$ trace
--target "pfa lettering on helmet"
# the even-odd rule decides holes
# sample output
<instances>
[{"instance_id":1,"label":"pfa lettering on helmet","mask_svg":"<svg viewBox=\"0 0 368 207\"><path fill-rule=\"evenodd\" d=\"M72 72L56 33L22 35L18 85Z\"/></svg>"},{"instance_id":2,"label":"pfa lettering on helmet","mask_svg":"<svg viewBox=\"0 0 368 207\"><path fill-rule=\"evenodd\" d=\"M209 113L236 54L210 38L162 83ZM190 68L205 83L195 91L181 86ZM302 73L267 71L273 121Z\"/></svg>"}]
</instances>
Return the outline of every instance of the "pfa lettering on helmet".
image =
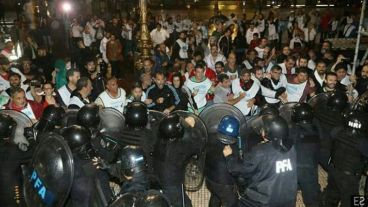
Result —
<instances>
[{"instance_id":1,"label":"pfa lettering on helmet","mask_svg":"<svg viewBox=\"0 0 368 207\"><path fill-rule=\"evenodd\" d=\"M283 159L285 160L277 161L276 162L276 173L278 174L290 171L294 170L293 169L290 159Z\"/></svg>"},{"instance_id":2,"label":"pfa lettering on helmet","mask_svg":"<svg viewBox=\"0 0 368 207\"><path fill-rule=\"evenodd\" d=\"M43 182L35 170L33 170L31 175L30 180L33 190L35 190L39 198L48 206L52 206L55 200L55 197L52 192L49 191L43 183Z\"/></svg>"}]
</instances>

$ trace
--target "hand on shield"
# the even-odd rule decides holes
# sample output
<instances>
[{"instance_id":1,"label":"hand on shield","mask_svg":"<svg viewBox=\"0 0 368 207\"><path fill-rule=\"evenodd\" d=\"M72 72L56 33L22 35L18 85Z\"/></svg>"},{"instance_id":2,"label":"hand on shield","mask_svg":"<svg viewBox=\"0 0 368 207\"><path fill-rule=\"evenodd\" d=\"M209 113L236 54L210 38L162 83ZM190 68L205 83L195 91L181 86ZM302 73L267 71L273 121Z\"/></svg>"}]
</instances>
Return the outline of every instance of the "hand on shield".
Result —
<instances>
[{"instance_id":1,"label":"hand on shield","mask_svg":"<svg viewBox=\"0 0 368 207\"><path fill-rule=\"evenodd\" d=\"M194 128L195 124L195 122L194 118L189 116L190 117L185 118L186 123L192 128Z\"/></svg>"},{"instance_id":2,"label":"hand on shield","mask_svg":"<svg viewBox=\"0 0 368 207\"><path fill-rule=\"evenodd\" d=\"M109 167L108 163L106 161L99 157L95 157L92 159L92 163L95 167L96 165L96 169L100 169L105 170L103 169L108 169Z\"/></svg>"},{"instance_id":3,"label":"hand on shield","mask_svg":"<svg viewBox=\"0 0 368 207\"><path fill-rule=\"evenodd\" d=\"M227 157L232 154L232 147L231 149L230 145L226 145L223 150L223 154L226 158Z\"/></svg>"}]
</instances>

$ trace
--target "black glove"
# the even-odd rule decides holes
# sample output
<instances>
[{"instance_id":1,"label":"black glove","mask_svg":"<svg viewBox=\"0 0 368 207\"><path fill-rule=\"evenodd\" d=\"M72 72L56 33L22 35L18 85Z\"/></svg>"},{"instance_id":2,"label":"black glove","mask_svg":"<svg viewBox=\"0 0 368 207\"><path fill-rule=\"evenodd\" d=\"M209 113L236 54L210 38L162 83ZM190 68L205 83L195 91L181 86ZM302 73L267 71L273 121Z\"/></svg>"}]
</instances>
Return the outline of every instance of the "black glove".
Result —
<instances>
[{"instance_id":1,"label":"black glove","mask_svg":"<svg viewBox=\"0 0 368 207\"><path fill-rule=\"evenodd\" d=\"M35 139L34 135L34 131L33 127L25 127L24 130L24 134L23 132L24 137L28 140L33 139Z\"/></svg>"},{"instance_id":2,"label":"black glove","mask_svg":"<svg viewBox=\"0 0 368 207\"><path fill-rule=\"evenodd\" d=\"M281 95L286 91L286 88L285 87L281 87L276 90L275 98L277 98Z\"/></svg>"}]
</instances>

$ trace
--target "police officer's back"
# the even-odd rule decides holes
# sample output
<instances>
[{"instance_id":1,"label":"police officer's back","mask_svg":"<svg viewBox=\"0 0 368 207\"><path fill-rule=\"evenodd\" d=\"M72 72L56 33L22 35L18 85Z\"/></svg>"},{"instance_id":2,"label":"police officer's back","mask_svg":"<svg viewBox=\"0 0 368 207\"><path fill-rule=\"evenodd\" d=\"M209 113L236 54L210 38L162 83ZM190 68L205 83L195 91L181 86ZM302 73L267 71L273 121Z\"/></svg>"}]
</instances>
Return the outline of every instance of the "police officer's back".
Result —
<instances>
[{"instance_id":1,"label":"police officer's back","mask_svg":"<svg viewBox=\"0 0 368 207\"><path fill-rule=\"evenodd\" d=\"M260 117L263 127L263 132L266 138L271 141L256 146L248 153L244 154L244 158L240 163L238 158L234 156L228 156L233 153L229 146L224 148L224 154L226 158L229 172L234 176L240 176L248 180L249 184L243 192L239 202L239 206L272 206L279 207L295 206L297 187L296 156L296 152L291 141L288 138L288 127L286 122L281 116L275 116L269 115Z\"/></svg>"},{"instance_id":2,"label":"police officer's back","mask_svg":"<svg viewBox=\"0 0 368 207\"><path fill-rule=\"evenodd\" d=\"M154 166L160 182L163 188L164 192L169 198L173 206L178 207L183 205L183 199L186 206L191 206L189 198L185 193L183 187L186 160L187 162L192 156L200 153L202 144L198 143L200 140L196 140L197 135L195 134L194 125L189 125L176 114L165 117L160 123L159 128L159 138L154 150Z\"/></svg>"},{"instance_id":3,"label":"police officer's back","mask_svg":"<svg viewBox=\"0 0 368 207\"><path fill-rule=\"evenodd\" d=\"M302 192L303 199L304 203L307 207L315 207L319 206L320 192L320 186L318 182L318 155L320 146L319 142L319 138L317 129L312 122L313 122L313 110L311 106L305 103L301 103L294 106L291 118L293 122L293 125L290 129L290 135L292 140L294 140L297 154L297 162L298 184Z\"/></svg>"},{"instance_id":4,"label":"police officer's back","mask_svg":"<svg viewBox=\"0 0 368 207\"><path fill-rule=\"evenodd\" d=\"M326 199L324 203L325 206L337 206L340 200L341 202L341 207L350 206L351 196L359 194L359 182L364 169L364 165L368 155L368 142L366 130L368 118L368 114L353 112L348 115L344 126L335 128L331 133L333 140L329 175L328 180L328 184L326 188Z\"/></svg>"}]
</instances>

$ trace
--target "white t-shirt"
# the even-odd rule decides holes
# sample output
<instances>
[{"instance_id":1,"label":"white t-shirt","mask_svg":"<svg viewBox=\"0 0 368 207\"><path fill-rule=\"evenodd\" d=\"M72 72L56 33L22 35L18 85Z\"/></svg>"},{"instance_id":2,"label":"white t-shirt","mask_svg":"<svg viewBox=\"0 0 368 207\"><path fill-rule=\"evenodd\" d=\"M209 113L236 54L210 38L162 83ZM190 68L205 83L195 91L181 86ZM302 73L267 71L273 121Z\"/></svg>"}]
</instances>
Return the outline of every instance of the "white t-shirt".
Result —
<instances>
[{"instance_id":1,"label":"white t-shirt","mask_svg":"<svg viewBox=\"0 0 368 207\"><path fill-rule=\"evenodd\" d=\"M104 107L108 108L108 107L116 109L122 113L124 112L124 108L126 104L126 93L124 89L120 88L118 90L118 94L116 98L112 97L107 91L102 92L97 98L95 101L96 104Z\"/></svg>"}]
</instances>

